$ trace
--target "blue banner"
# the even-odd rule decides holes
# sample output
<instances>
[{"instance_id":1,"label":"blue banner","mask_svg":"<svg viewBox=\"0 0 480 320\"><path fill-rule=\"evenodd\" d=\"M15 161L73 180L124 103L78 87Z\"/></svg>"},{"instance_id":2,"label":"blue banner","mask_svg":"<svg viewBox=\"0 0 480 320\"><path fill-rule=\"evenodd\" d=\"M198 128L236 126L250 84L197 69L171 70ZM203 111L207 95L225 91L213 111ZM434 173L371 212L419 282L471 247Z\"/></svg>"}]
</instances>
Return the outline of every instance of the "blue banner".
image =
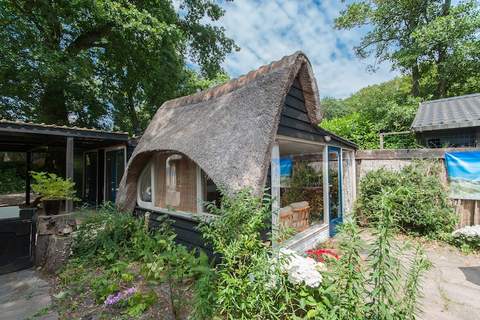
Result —
<instances>
[{"instance_id":1,"label":"blue banner","mask_svg":"<svg viewBox=\"0 0 480 320\"><path fill-rule=\"evenodd\" d=\"M457 152L445 153L445 160L448 176L450 188L450 197L457 199L461 199L480 200L480 152Z\"/></svg>"}]
</instances>

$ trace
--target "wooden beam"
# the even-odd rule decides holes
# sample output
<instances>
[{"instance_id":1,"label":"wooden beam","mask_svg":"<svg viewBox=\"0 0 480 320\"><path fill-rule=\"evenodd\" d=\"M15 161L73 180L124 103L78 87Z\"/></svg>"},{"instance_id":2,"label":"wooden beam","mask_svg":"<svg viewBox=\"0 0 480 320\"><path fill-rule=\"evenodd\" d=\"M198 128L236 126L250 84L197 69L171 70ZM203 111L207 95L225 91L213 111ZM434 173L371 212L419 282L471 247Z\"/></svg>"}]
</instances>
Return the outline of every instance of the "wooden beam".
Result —
<instances>
[{"instance_id":1,"label":"wooden beam","mask_svg":"<svg viewBox=\"0 0 480 320\"><path fill-rule=\"evenodd\" d=\"M66 142L66 179L69 179L73 181L74 175L74 138L72 137L67 137ZM67 213L73 211L73 203L71 200L67 200L66 203L65 210Z\"/></svg>"}]
</instances>

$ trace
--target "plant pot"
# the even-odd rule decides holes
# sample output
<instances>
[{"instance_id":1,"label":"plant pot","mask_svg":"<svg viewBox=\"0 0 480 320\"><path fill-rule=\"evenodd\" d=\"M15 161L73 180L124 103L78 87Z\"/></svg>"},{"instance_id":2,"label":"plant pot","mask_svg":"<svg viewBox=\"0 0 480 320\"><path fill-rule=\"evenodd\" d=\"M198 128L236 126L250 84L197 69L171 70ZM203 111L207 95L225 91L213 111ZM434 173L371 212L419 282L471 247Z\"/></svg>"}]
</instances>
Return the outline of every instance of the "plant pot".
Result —
<instances>
[{"instance_id":1,"label":"plant pot","mask_svg":"<svg viewBox=\"0 0 480 320\"><path fill-rule=\"evenodd\" d=\"M44 209L46 215L55 215L59 214L60 210L61 204L63 200L42 200L43 205Z\"/></svg>"}]
</instances>

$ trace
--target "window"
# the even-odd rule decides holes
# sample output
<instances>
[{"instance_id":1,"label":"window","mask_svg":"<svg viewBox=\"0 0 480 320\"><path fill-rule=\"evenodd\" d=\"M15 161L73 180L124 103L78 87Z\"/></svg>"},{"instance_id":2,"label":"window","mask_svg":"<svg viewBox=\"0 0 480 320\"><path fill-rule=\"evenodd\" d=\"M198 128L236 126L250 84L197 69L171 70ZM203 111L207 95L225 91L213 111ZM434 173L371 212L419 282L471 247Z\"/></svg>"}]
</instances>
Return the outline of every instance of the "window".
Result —
<instances>
[{"instance_id":1,"label":"window","mask_svg":"<svg viewBox=\"0 0 480 320\"><path fill-rule=\"evenodd\" d=\"M153 199L152 184L152 175L151 164L148 164L143 171L141 175L139 180L138 195L138 199L141 204L143 203L147 203L151 205Z\"/></svg>"},{"instance_id":2,"label":"window","mask_svg":"<svg viewBox=\"0 0 480 320\"><path fill-rule=\"evenodd\" d=\"M137 199L139 206L147 208L155 208L173 211L192 213L207 212L203 202L215 201L218 205L219 194L215 184L193 161L186 156L182 154L171 152L157 152L142 173L137 184L138 191L138 195Z\"/></svg>"}]
</instances>

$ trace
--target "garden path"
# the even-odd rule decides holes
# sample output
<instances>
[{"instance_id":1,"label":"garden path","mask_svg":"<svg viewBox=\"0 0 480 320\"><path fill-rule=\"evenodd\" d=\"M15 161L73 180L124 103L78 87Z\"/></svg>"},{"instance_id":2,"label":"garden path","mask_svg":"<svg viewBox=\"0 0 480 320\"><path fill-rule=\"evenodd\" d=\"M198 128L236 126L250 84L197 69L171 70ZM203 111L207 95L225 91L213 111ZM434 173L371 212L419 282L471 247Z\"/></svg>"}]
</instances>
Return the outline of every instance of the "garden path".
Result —
<instances>
[{"instance_id":1,"label":"garden path","mask_svg":"<svg viewBox=\"0 0 480 320\"><path fill-rule=\"evenodd\" d=\"M467 255L460 252L457 248L447 245L434 242L422 242L421 245L432 265L423 278L423 296L420 301L422 312L419 316L419 319L426 320L480 320L480 255L476 254ZM362 237L365 241L372 241L372 234L367 230L363 230ZM398 241L403 244L408 240L413 243L416 241L406 237L399 236Z\"/></svg>"},{"instance_id":2,"label":"garden path","mask_svg":"<svg viewBox=\"0 0 480 320\"><path fill-rule=\"evenodd\" d=\"M425 320L447 320L452 319L475 320L480 319L480 257L477 255L464 255L454 248L438 246L430 247L426 246L426 253L433 266L426 274L423 286L424 296L422 300L423 315L421 317Z\"/></svg>"},{"instance_id":3,"label":"garden path","mask_svg":"<svg viewBox=\"0 0 480 320\"><path fill-rule=\"evenodd\" d=\"M2 275L0 275L0 320L24 320L28 319L43 320L55 320L59 318L56 313L49 310L51 304L50 289L50 284L35 270L29 269Z\"/></svg>"}]
</instances>

